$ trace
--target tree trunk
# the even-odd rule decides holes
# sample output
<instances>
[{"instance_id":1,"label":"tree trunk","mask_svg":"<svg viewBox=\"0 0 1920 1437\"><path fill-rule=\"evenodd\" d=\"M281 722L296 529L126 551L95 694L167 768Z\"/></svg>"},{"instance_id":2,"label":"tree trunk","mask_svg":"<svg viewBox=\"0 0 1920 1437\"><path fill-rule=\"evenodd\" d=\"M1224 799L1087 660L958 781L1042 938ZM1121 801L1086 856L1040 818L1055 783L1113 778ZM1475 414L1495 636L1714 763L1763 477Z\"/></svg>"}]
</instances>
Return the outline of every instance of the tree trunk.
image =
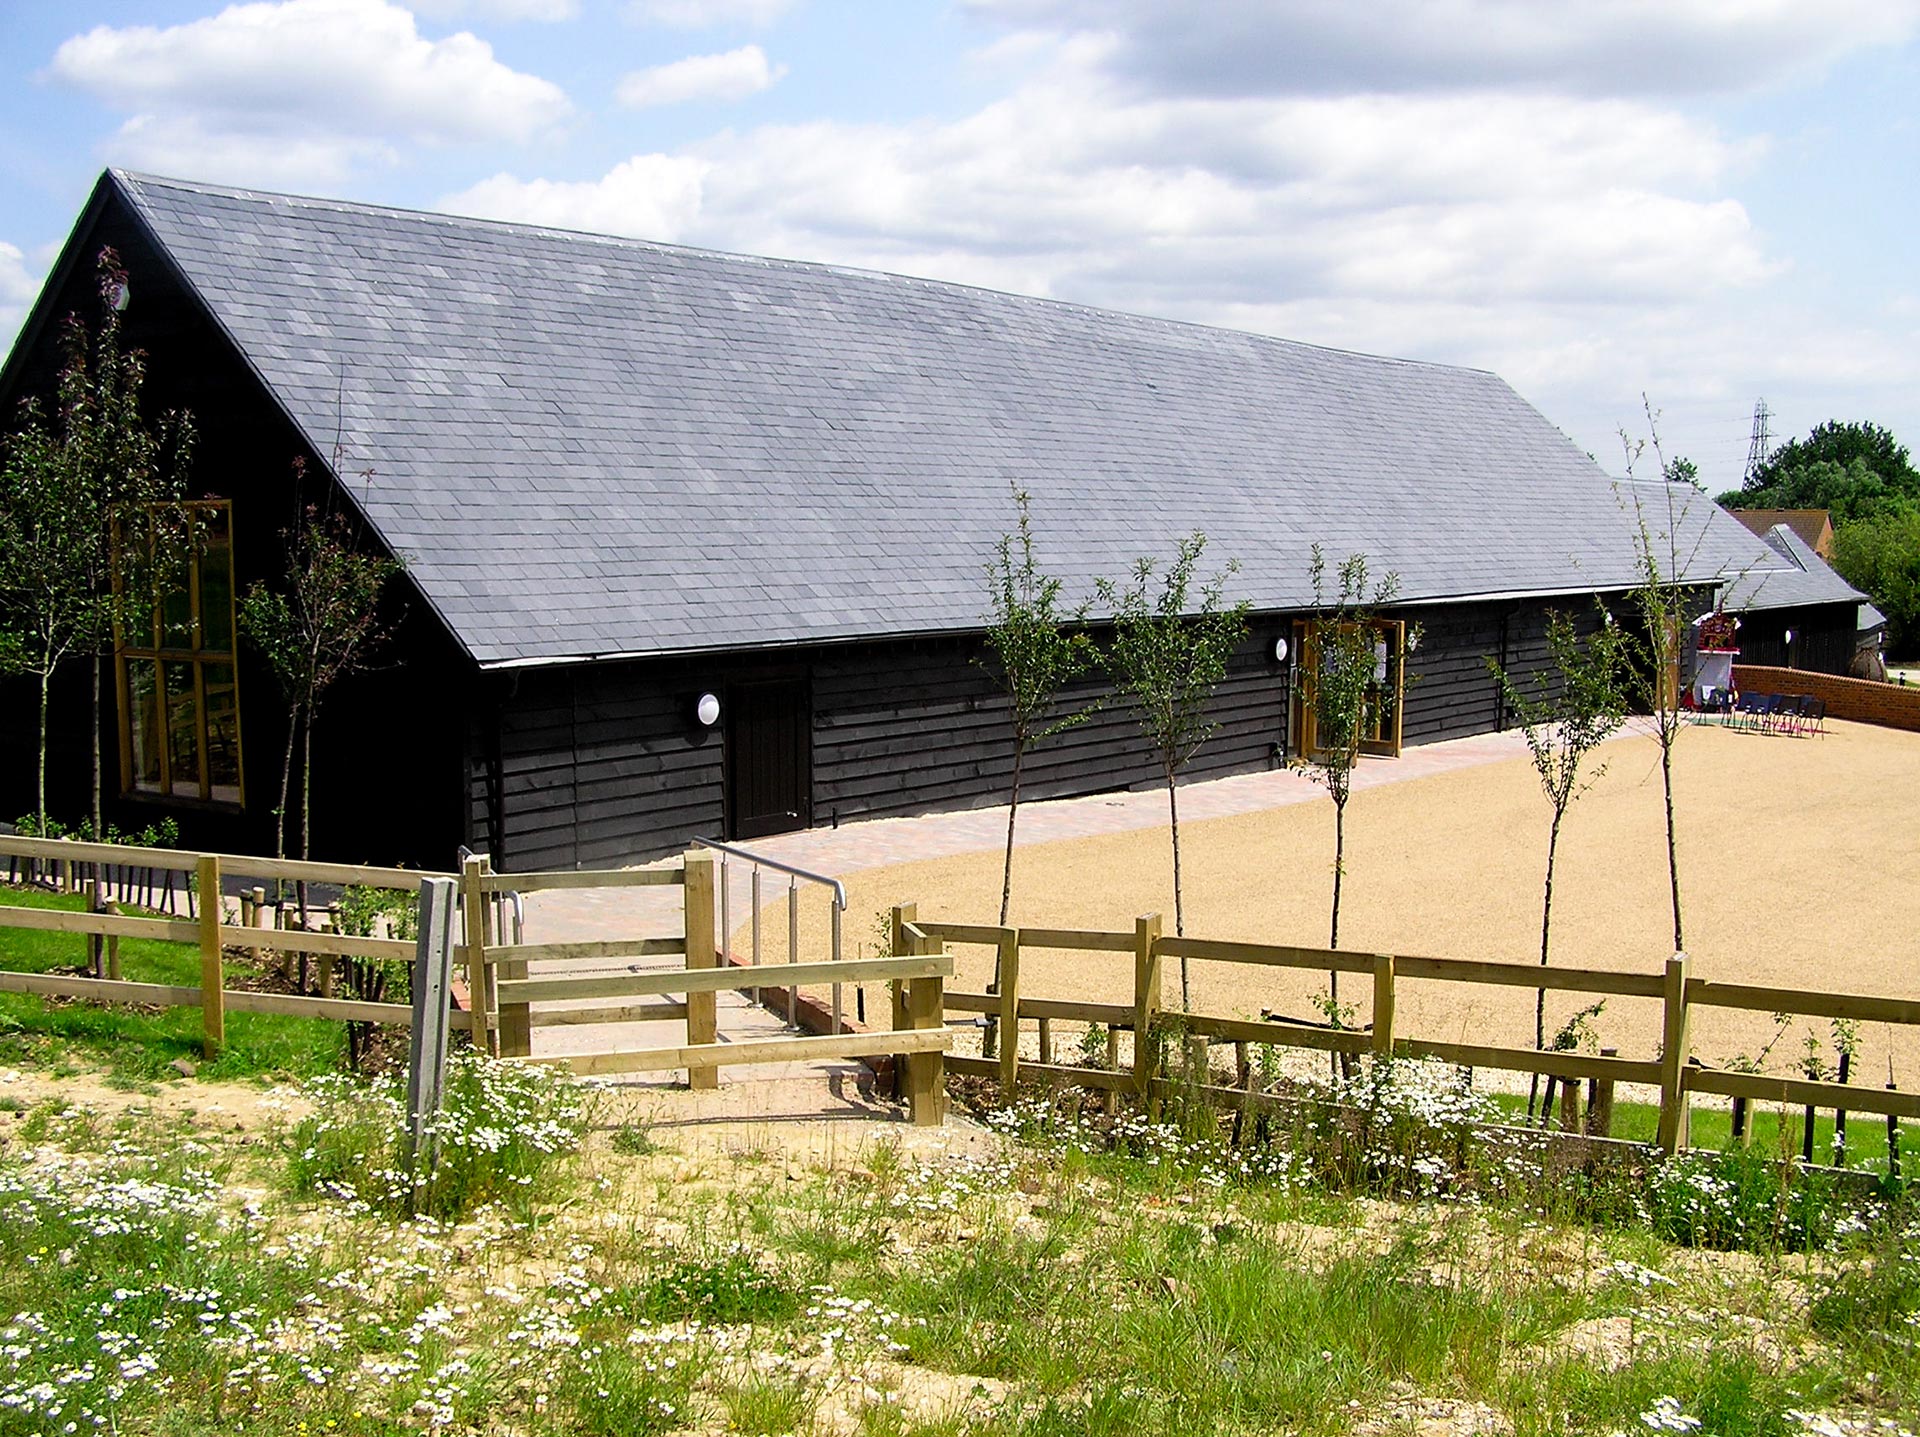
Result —
<instances>
[{"instance_id":1,"label":"tree trunk","mask_svg":"<svg viewBox=\"0 0 1920 1437\"><path fill-rule=\"evenodd\" d=\"M50 696L51 662L41 668L40 677L37 778L36 798L37 804L37 836L44 838L47 834L47 807L46 786Z\"/></svg>"},{"instance_id":2,"label":"tree trunk","mask_svg":"<svg viewBox=\"0 0 1920 1437\"><path fill-rule=\"evenodd\" d=\"M92 678L92 840L97 843L106 841L103 814L103 771L101 730L103 714L101 671L103 658L97 653L91 656ZM89 911L99 913L105 910L107 891L101 864L93 864L89 896ZM95 934L90 941L90 970L97 976L104 976L104 936Z\"/></svg>"},{"instance_id":3,"label":"tree trunk","mask_svg":"<svg viewBox=\"0 0 1920 1437\"><path fill-rule=\"evenodd\" d=\"M1330 932L1329 949L1338 950L1339 923L1344 863L1344 800L1336 800L1336 847L1330 920ZM1337 999L1338 971L1330 973L1334 994Z\"/></svg>"},{"instance_id":4,"label":"tree trunk","mask_svg":"<svg viewBox=\"0 0 1920 1437\"><path fill-rule=\"evenodd\" d=\"M1671 763L1671 747L1675 735L1671 730L1662 734L1662 770L1666 823L1667 852L1669 868L1673 922L1674 953L1683 952L1685 948L1682 924L1681 899L1677 857Z\"/></svg>"},{"instance_id":5,"label":"tree trunk","mask_svg":"<svg viewBox=\"0 0 1920 1437\"><path fill-rule=\"evenodd\" d=\"M303 862L310 859L311 738L315 715L311 703L306 706L305 721L302 731L300 830L300 858ZM303 931L309 929L307 882L303 878L297 882L297 895Z\"/></svg>"},{"instance_id":6,"label":"tree trunk","mask_svg":"<svg viewBox=\"0 0 1920 1437\"><path fill-rule=\"evenodd\" d=\"M1003 874L1003 890L998 921L1002 927L1006 926L1010 908L1011 870L1013 858L1015 827L1025 744L1016 738L1016 743ZM998 1054L997 1018L988 1014L983 1034L982 1055L990 1059ZM999 951L996 947L992 981L988 988L989 993L999 993L1002 976Z\"/></svg>"},{"instance_id":7,"label":"tree trunk","mask_svg":"<svg viewBox=\"0 0 1920 1437\"><path fill-rule=\"evenodd\" d=\"M1556 808L1551 824L1545 876L1540 954L1540 966L1548 966L1549 956L1551 907L1558 836L1565 810ZM1536 1050L1544 1050L1544 1009L1546 988L1536 989ZM1530 1119L1534 1113L1539 1094L1540 1074L1531 1074L1528 1113Z\"/></svg>"},{"instance_id":8,"label":"tree trunk","mask_svg":"<svg viewBox=\"0 0 1920 1437\"><path fill-rule=\"evenodd\" d=\"M303 862L310 859L311 749L315 715L310 705L307 710L302 736L301 774L302 782L300 822L300 858Z\"/></svg>"},{"instance_id":9,"label":"tree trunk","mask_svg":"<svg viewBox=\"0 0 1920 1437\"><path fill-rule=\"evenodd\" d=\"M92 840L98 843L104 839L103 817L101 728L103 715L102 709L101 658L97 652L90 656L92 674L91 795Z\"/></svg>"},{"instance_id":10,"label":"tree trunk","mask_svg":"<svg viewBox=\"0 0 1920 1437\"><path fill-rule=\"evenodd\" d=\"M1015 821L1019 802L1025 743L1017 740L1014 757L1003 878L1003 888L998 921L1003 928L1007 923L1010 907L1011 877L1015 840ZM998 978L996 959L996 983Z\"/></svg>"},{"instance_id":11,"label":"tree trunk","mask_svg":"<svg viewBox=\"0 0 1920 1437\"><path fill-rule=\"evenodd\" d=\"M1174 767L1170 765L1165 769L1169 796L1170 829L1173 871L1173 887L1176 922L1176 936L1184 936L1184 924L1182 894L1182 883L1175 773ZM1181 960L1181 987L1183 1011L1191 1011L1190 988L1190 967L1188 958L1183 954Z\"/></svg>"},{"instance_id":12,"label":"tree trunk","mask_svg":"<svg viewBox=\"0 0 1920 1437\"><path fill-rule=\"evenodd\" d=\"M283 764L276 827L276 858L282 860L286 858L286 843L291 774L300 721L300 709L296 706L290 711L290 725L283 753Z\"/></svg>"},{"instance_id":13,"label":"tree trunk","mask_svg":"<svg viewBox=\"0 0 1920 1437\"><path fill-rule=\"evenodd\" d=\"M1330 949L1338 950L1339 919L1344 867L1344 795L1336 795L1336 848L1330 921ZM1327 1016L1334 1028L1344 1027L1339 1006L1339 971L1329 970L1329 1008ZM1350 1076L1354 1063L1351 1055L1344 1052L1330 1053L1331 1066L1335 1077Z\"/></svg>"}]
</instances>

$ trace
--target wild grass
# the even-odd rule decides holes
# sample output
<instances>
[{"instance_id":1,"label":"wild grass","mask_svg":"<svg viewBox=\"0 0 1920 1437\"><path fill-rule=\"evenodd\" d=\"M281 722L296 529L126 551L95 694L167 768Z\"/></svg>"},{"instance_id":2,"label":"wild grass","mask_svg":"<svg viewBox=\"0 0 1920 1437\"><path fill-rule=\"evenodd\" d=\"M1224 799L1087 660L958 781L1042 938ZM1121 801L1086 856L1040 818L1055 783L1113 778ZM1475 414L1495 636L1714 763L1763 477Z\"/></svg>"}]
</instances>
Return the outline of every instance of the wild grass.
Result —
<instances>
[{"instance_id":1,"label":"wild grass","mask_svg":"<svg viewBox=\"0 0 1920 1437\"><path fill-rule=\"evenodd\" d=\"M486 1156L435 1204L390 1184L396 1118L389 1090L336 1079L304 1088L277 1136L202 1133L151 1111L117 1117L56 1099L10 1117L0 1168L0 1311L16 1315L1 1326L0 1431L108 1430L316 1437L322 1433L743 1433L920 1437L1509 1431L1520 1437L1614 1437L1614 1433L1893 1434L1916 1426L1920 1231L1911 1210L1885 1195L1833 1201L1833 1220L1797 1229L1772 1171L1682 1173L1666 1206L1649 1183L1602 1223L1517 1177L1498 1192L1469 1153L1464 1183L1448 1109L1375 1085L1372 1118L1346 1130L1312 1116L1268 1131L1269 1154L1239 1152L1197 1121L1086 1123L1069 1104L1023 1103L995 1120L1018 1138L966 1155L885 1142L826 1170L650 1141L642 1152L581 1140L591 1097L566 1084L501 1091L498 1064L456 1082L458 1126ZM1717 1223L1736 1251L1716 1247L1680 1223Z\"/></svg>"}]
</instances>

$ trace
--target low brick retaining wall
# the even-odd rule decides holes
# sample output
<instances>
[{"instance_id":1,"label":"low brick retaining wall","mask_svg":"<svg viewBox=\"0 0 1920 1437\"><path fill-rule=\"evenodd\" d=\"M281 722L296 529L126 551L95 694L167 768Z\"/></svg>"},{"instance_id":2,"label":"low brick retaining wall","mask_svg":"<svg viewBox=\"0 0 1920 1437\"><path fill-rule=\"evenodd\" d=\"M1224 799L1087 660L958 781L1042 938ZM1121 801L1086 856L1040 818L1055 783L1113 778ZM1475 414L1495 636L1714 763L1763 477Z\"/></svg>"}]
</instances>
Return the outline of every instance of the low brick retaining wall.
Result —
<instances>
[{"instance_id":1,"label":"low brick retaining wall","mask_svg":"<svg viewBox=\"0 0 1920 1437\"><path fill-rule=\"evenodd\" d=\"M1808 695L1823 699L1828 717L1864 722L1893 728L1920 731L1920 688L1787 668L1737 664L1733 668L1733 686L1742 693Z\"/></svg>"}]
</instances>

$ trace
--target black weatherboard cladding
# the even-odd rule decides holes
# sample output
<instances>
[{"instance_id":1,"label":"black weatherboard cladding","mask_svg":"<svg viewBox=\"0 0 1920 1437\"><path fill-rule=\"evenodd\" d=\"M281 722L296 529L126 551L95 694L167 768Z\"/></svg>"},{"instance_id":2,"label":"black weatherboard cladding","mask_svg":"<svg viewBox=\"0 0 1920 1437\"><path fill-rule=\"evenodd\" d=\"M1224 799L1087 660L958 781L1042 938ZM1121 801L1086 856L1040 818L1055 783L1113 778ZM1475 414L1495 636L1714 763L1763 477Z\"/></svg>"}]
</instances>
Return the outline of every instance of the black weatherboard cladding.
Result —
<instances>
[{"instance_id":1,"label":"black weatherboard cladding","mask_svg":"<svg viewBox=\"0 0 1920 1437\"><path fill-rule=\"evenodd\" d=\"M727 824L722 733L702 730L691 718L696 695L765 678L766 665L740 655L695 660L630 661L488 676L499 725L499 762L490 769L484 737L476 738L467 794L472 831L508 870L600 865L672 853L698 835L718 836ZM816 824L1003 803L1011 769L1004 701L980 664L977 636L813 648L786 657L781 673L810 675L813 820ZM1433 606L1404 611L1423 630L1419 648L1408 660L1407 739L1419 743L1489 731L1502 721L1498 690L1484 660L1506 639L1509 666L1523 676L1544 668L1546 603L1532 600ZM1288 666L1272 657L1274 640L1290 633L1287 616L1255 616L1250 637L1235 653L1214 705L1216 728L1183 776L1190 781L1275 765L1288 734ZM1161 775L1127 704L1100 682L1086 682L1070 694L1075 704L1101 701L1091 720L1038 746L1029 756L1023 790L1029 798L1056 798L1159 784ZM1600 621L1590 598L1575 597L1564 606L1587 628Z\"/></svg>"}]
</instances>

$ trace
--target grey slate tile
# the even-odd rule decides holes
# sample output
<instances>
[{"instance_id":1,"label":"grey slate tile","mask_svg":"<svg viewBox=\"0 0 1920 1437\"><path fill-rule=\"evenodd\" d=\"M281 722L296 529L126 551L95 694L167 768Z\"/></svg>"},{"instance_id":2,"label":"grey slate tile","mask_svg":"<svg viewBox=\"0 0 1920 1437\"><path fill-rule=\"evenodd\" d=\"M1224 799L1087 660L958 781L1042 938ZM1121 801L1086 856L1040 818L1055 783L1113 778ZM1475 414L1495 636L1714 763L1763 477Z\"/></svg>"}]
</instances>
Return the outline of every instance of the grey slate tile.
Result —
<instances>
[{"instance_id":1,"label":"grey slate tile","mask_svg":"<svg viewBox=\"0 0 1920 1437\"><path fill-rule=\"evenodd\" d=\"M539 661L590 652L664 652L980 626L989 545L1011 523L1010 484L1032 490L1044 553L1074 595L1197 527L1242 565L1236 589L1264 609L1306 605L1308 548L1366 549L1378 571L1397 570L1406 599L1634 583L1633 524L1614 483L1496 376L908 278L115 174L115 183L324 455L344 408L353 467L374 467L368 514L478 661ZM1703 516L1702 563L1802 571L1742 531L1736 539Z\"/></svg>"}]
</instances>

